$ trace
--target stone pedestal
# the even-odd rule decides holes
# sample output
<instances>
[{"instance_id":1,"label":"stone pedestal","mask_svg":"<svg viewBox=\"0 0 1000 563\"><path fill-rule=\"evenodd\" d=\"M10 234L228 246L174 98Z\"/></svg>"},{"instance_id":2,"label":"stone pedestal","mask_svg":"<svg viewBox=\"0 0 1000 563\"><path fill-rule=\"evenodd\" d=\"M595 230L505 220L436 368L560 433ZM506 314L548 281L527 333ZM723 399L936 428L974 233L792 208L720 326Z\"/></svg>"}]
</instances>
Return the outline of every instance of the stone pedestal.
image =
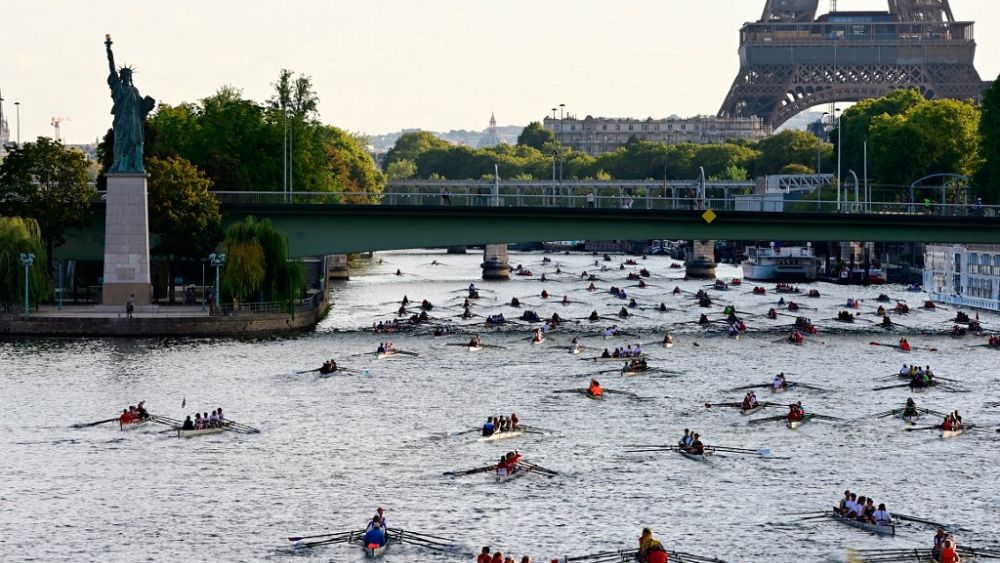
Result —
<instances>
[{"instance_id":1,"label":"stone pedestal","mask_svg":"<svg viewBox=\"0 0 1000 563\"><path fill-rule=\"evenodd\" d=\"M103 303L107 305L123 305L133 295L135 305L146 305L150 303L151 295L149 248L148 209L146 184L147 174L107 174L106 219L103 285Z\"/></svg>"},{"instance_id":2,"label":"stone pedestal","mask_svg":"<svg viewBox=\"0 0 1000 563\"><path fill-rule=\"evenodd\" d=\"M714 254L715 241L696 241L692 242L692 248L690 253L687 257L685 265L686 269L686 273L688 277L699 279L716 279L716 264Z\"/></svg>"},{"instance_id":3,"label":"stone pedestal","mask_svg":"<svg viewBox=\"0 0 1000 563\"><path fill-rule=\"evenodd\" d=\"M327 257L328 263L328 280L343 281L349 280L349 272L348 257L345 253L340 255L331 255Z\"/></svg>"},{"instance_id":4,"label":"stone pedestal","mask_svg":"<svg viewBox=\"0 0 1000 563\"><path fill-rule=\"evenodd\" d=\"M508 250L506 244L495 244L484 246L484 260L482 264L483 276L484 280L508 280L510 275L510 270L508 258Z\"/></svg>"}]
</instances>

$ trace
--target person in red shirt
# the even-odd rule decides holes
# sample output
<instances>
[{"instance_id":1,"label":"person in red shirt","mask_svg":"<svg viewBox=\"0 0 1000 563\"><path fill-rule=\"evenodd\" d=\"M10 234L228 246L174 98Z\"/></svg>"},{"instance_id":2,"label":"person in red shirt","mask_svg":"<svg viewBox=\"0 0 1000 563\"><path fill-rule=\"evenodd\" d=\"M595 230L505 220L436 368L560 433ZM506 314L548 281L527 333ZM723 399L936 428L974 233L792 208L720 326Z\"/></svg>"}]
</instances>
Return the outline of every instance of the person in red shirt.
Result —
<instances>
[{"instance_id":1,"label":"person in red shirt","mask_svg":"<svg viewBox=\"0 0 1000 563\"><path fill-rule=\"evenodd\" d=\"M491 550L489 546L482 547L482 551L478 557L476 563L491 563L493 558L490 553Z\"/></svg>"},{"instance_id":2,"label":"person in red shirt","mask_svg":"<svg viewBox=\"0 0 1000 563\"><path fill-rule=\"evenodd\" d=\"M953 540L949 538L944 541L939 559L940 563L961 563L961 559L956 550L955 544Z\"/></svg>"},{"instance_id":3,"label":"person in red shirt","mask_svg":"<svg viewBox=\"0 0 1000 563\"><path fill-rule=\"evenodd\" d=\"M123 414L119 417L120 425L122 427L133 422L133 417L129 413L128 409L123 409Z\"/></svg>"}]
</instances>

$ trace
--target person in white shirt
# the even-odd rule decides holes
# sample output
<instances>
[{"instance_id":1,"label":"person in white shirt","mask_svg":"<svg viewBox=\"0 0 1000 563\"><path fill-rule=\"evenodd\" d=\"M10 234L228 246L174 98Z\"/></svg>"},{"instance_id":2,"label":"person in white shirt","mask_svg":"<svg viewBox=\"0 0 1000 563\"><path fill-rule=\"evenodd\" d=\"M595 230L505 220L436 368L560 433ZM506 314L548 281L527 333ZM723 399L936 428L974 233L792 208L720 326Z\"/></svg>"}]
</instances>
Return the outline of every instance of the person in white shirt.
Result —
<instances>
[{"instance_id":1,"label":"person in white shirt","mask_svg":"<svg viewBox=\"0 0 1000 563\"><path fill-rule=\"evenodd\" d=\"M884 503L878 505L878 510L874 513L874 517L876 524L883 525L888 525L892 523L892 517L891 513L887 510Z\"/></svg>"}]
</instances>

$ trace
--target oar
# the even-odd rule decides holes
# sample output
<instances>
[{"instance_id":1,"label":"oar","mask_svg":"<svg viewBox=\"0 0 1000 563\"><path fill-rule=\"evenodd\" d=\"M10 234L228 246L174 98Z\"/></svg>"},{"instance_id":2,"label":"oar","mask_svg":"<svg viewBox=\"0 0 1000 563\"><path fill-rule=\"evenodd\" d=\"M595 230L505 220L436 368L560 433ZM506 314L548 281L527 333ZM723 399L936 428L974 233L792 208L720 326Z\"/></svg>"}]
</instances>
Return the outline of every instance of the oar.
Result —
<instances>
[{"instance_id":1,"label":"oar","mask_svg":"<svg viewBox=\"0 0 1000 563\"><path fill-rule=\"evenodd\" d=\"M772 422L787 419L787 415L779 415L781 416L765 417L767 418L756 419L748 421L747 425L753 425L768 422Z\"/></svg>"},{"instance_id":2,"label":"oar","mask_svg":"<svg viewBox=\"0 0 1000 563\"><path fill-rule=\"evenodd\" d=\"M448 476L460 476L473 474L477 473L486 472L495 469L495 465L492 465L483 467L469 470L454 472L456 471L448 471L443 473L443 475Z\"/></svg>"},{"instance_id":3,"label":"oar","mask_svg":"<svg viewBox=\"0 0 1000 563\"><path fill-rule=\"evenodd\" d=\"M558 475L558 472L540 466L530 462L522 461L518 462L528 467L537 472L554 476Z\"/></svg>"},{"instance_id":4,"label":"oar","mask_svg":"<svg viewBox=\"0 0 1000 563\"><path fill-rule=\"evenodd\" d=\"M904 409L895 409L883 412L871 415L872 418L884 418L897 415L904 411Z\"/></svg>"},{"instance_id":5,"label":"oar","mask_svg":"<svg viewBox=\"0 0 1000 563\"><path fill-rule=\"evenodd\" d=\"M72 425L72 428L83 428L90 427L111 422L120 420L116 417L100 421L89 423L81 423Z\"/></svg>"},{"instance_id":6,"label":"oar","mask_svg":"<svg viewBox=\"0 0 1000 563\"><path fill-rule=\"evenodd\" d=\"M638 398L639 396L637 394L629 392L617 390L609 389L603 389L604 393L613 394L617 394L627 396L634 398Z\"/></svg>"},{"instance_id":7,"label":"oar","mask_svg":"<svg viewBox=\"0 0 1000 563\"><path fill-rule=\"evenodd\" d=\"M412 356L416 357L420 355L419 353L402 350L395 350L396 353Z\"/></svg>"},{"instance_id":8,"label":"oar","mask_svg":"<svg viewBox=\"0 0 1000 563\"><path fill-rule=\"evenodd\" d=\"M554 393L580 393L584 394L588 392L588 390L586 389L566 389L564 390L555 390L551 392Z\"/></svg>"},{"instance_id":9,"label":"oar","mask_svg":"<svg viewBox=\"0 0 1000 563\"><path fill-rule=\"evenodd\" d=\"M917 427L909 427L904 429L909 432L912 431L938 430L941 430L941 427L937 425L933 426Z\"/></svg>"},{"instance_id":10,"label":"oar","mask_svg":"<svg viewBox=\"0 0 1000 563\"><path fill-rule=\"evenodd\" d=\"M287 537L288 541L293 541L291 542L300 541L306 539L311 539L323 537L326 538L336 536L344 535L348 535L353 532L348 531L343 532L339 532L319 534L304 536L297 536Z\"/></svg>"},{"instance_id":11,"label":"oar","mask_svg":"<svg viewBox=\"0 0 1000 563\"><path fill-rule=\"evenodd\" d=\"M322 368L316 368L314 369L302 371L298 371L292 372L295 374L305 374L310 373L317 372L322 370Z\"/></svg>"},{"instance_id":12,"label":"oar","mask_svg":"<svg viewBox=\"0 0 1000 563\"><path fill-rule=\"evenodd\" d=\"M895 513L894 516L899 519L912 522L926 524L932 526L944 528L948 527L947 525L903 514Z\"/></svg>"},{"instance_id":13,"label":"oar","mask_svg":"<svg viewBox=\"0 0 1000 563\"><path fill-rule=\"evenodd\" d=\"M814 414L809 414L805 415L813 418L822 420L839 421L843 421L843 419L841 418L824 415Z\"/></svg>"},{"instance_id":14,"label":"oar","mask_svg":"<svg viewBox=\"0 0 1000 563\"><path fill-rule=\"evenodd\" d=\"M714 403L716 404L708 403L704 404L705 408L720 407L741 408L743 403L730 402L732 403Z\"/></svg>"},{"instance_id":15,"label":"oar","mask_svg":"<svg viewBox=\"0 0 1000 563\"><path fill-rule=\"evenodd\" d=\"M421 532L417 532L396 528L388 528L387 531L388 531L404 535L419 537L447 542L451 542L454 540L447 538L445 538Z\"/></svg>"},{"instance_id":16,"label":"oar","mask_svg":"<svg viewBox=\"0 0 1000 563\"><path fill-rule=\"evenodd\" d=\"M806 389L821 391L827 391L827 389L820 387L801 383L795 382L789 382L788 385L790 387L800 387Z\"/></svg>"},{"instance_id":17,"label":"oar","mask_svg":"<svg viewBox=\"0 0 1000 563\"><path fill-rule=\"evenodd\" d=\"M909 387L909 383L904 383L906 384L893 385L889 386L877 387L872 389L873 391L877 391L884 390L900 388Z\"/></svg>"}]
</instances>

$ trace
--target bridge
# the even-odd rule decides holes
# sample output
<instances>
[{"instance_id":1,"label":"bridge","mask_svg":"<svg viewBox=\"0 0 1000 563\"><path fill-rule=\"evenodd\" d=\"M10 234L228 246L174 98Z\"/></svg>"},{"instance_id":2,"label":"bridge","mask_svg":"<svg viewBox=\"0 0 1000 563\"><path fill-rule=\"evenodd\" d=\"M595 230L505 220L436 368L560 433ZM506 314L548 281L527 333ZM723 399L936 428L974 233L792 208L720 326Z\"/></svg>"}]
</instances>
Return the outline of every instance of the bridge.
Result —
<instances>
[{"instance_id":1,"label":"bridge","mask_svg":"<svg viewBox=\"0 0 1000 563\"><path fill-rule=\"evenodd\" d=\"M443 190L407 186L373 199L370 194L251 192L215 192L222 202L226 223L252 216L269 219L288 236L291 256L300 257L430 247L566 240L801 240L926 241L931 242L1000 243L1000 207L959 205L942 202L914 204L897 202L788 200L780 194L741 194L749 186L703 183L693 189L663 190L663 183L597 182L559 191L559 184L503 185L487 182L471 182L462 190L459 183L447 183L449 202L442 199ZM68 233L67 244L56 250L56 258L102 260L104 247L104 205L97 202L91 228ZM344 201L363 201L367 198L372 204L349 204Z\"/></svg>"}]
</instances>

